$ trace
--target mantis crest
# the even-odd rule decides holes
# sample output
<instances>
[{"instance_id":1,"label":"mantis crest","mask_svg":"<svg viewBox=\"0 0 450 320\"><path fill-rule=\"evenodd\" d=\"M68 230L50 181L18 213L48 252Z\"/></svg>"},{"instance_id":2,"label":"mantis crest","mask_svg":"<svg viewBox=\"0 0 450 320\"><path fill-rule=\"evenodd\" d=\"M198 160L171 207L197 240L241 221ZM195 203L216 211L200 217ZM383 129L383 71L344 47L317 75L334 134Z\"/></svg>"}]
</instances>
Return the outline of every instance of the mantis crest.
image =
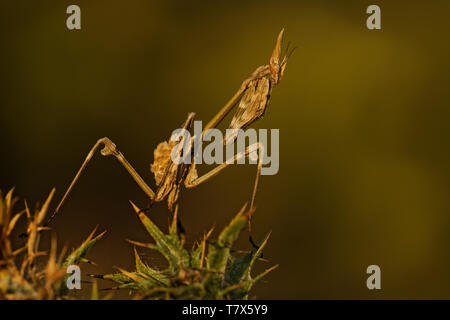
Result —
<instances>
[{"instance_id":1,"label":"mantis crest","mask_svg":"<svg viewBox=\"0 0 450 320\"><path fill-rule=\"evenodd\" d=\"M178 145L182 145L186 142L192 145L193 138L189 141L183 141L183 136L180 142L175 142L171 140L161 142L154 151L154 160L150 168L155 177L156 189L151 189L110 139L106 137L98 140L90 150L84 161L52 215L47 222L47 226L58 213L84 170L98 148L103 146L100 152L104 156L114 156L128 172L138 185L149 198L151 204L167 199L168 207L173 214L176 209L181 187L192 188L212 178L226 167L242 157L246 157L258 151L260 153L251 201L249 215L249 229L251 233L251 220L262 163L261 155L263 147L259 142L249 146L243 151L238 153L231 159L200 176L198 175L195 161L190 161L189 164L181 163L177 164L171 160L171 154L175 151L183 157L190 157L194 160L194 150L188 154L182 154L184 150L173 150ZM278 85L283 75L289 57L293 50L280 60L284 28L279 34L273 51L268 64L257 68L248 79L244 80L237 92L204 128L201 135L203 136L207 130L216 127L237 104L238 108L228 128L236 130L243 129L249 126L263 115L268 105L272 88ZM195 113L189 113L181 128L190 130L195 117ZM229 144L234 142L236 135L225 137L224 143Z\"/></svg>"}]
</instances>

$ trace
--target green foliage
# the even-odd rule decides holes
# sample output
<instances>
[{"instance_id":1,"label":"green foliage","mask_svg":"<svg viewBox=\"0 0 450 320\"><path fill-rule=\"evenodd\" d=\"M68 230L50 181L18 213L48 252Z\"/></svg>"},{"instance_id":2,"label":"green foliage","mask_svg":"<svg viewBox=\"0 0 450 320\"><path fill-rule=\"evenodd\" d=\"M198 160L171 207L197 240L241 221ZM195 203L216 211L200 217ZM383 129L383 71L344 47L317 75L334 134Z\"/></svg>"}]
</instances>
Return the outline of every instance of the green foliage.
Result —
<instances>
[{"instance_id":1,"label":"green foliage","mask_svg":"<svg viewBox=\"0 0 450 320\"><path fill-rule=\"evenodd\" d=\"M260 257L269 237L269 233L258 248L240 257L235 257L231 254L233 245L240 233L247 223L251 212L246 211L246 205L242 209L222 231L219 235L217 241L209 241L212 230L205 234L202 240L194 245L193 250L187 250L184 245L184 239L177 231L177 207L167 235L161 231L139 208L132 203L134 209L147 231L153 239L155 243L142 243L129 240L133 245L156 250L162 254L170 265L164 270L157 270L150 267L143 262L134 248L136 269L133 273L120 268L118 273L93 277L115 281L118 285L114 289L128 289L133 291L137 294L136 298L153 299L247 299L249 292L254 284L277 266L268 269L252 279L251 272L253 265Z\"/></svg>"},{"instance_id":2,"label":"green foliage","mask_svg":"<svg viewBox=\"0 0 450 320\"><path fill-rule=\"evenodd\" d=\"M86 256L98 240L102 238L106 232L106 231L103 232L95 237L94 236L95 233L97 229L97 226L91 233L85 241L68 256L62 265L66 267L70 265L79 264L82 262L88 262L85 258Z\"/></svg>"}]
</instances>

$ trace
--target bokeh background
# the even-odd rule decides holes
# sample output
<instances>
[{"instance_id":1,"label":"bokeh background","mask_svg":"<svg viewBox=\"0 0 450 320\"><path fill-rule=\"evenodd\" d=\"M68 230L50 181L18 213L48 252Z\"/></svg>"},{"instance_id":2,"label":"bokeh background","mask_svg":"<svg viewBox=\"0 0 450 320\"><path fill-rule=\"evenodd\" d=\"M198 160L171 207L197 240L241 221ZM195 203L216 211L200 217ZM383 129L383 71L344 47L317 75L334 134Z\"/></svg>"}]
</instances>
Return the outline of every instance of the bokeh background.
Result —
<instances>
[{"instance_id":1,"label":"bokeh background","mask_svg":"<svg viewBox=\"0 0 450 320\"><path fill-rule=\"evenodd\" d=\"M153 148L182 123L189 111L196 111L198 119L208 120L220 109L255 68L268 62L278 32L285 26L285 38L298 48L290 60L281 84L273 90L271 103L264 118L255 124L256 128L280 128L280 169L278 175L261 177L254 220L255 235L261 239L268 230L274 231L264 254L270 263L261 262L258 271L276 263L281 266L254 289L252 297L272 299L450 298L449 107L449 4L445 1L261 1L61 1L18 1L0 3L0 139L1 147L0 188L6 191L15 185L17 194L32 204L42 201L55 186L57 203L95 140L108 135L147 181L155 185L148 166L153 160ZM133 269L132 246L123 239L150 240L130 207L128 199L144 207L148 203L145 196L115 159L96 156L53 225L60 243L73 247L80 243L98 223L108 234L89 255L99 266L84 266L83 273L110 273L114 266ZM220 230L250 197L255 171L254 165L231 167L212 180L181 194L180 209L190 245L214 224ZM66 7L72 3L82 7L82 30L70 32L66 27ZM382 290L369 291L366 287L366 268L373 263L382 267ZM365 9L372 3L381 6L382 30L367 30ZM162 227L167 227L168 213L165 203L152 208L151 217ZM139 250L148 264L157 265L163 261L155 252ZM250 249L245 234L236 245L240 249ZM113 285L101 282L101 288Z\"/></svg>"}]
</instances>

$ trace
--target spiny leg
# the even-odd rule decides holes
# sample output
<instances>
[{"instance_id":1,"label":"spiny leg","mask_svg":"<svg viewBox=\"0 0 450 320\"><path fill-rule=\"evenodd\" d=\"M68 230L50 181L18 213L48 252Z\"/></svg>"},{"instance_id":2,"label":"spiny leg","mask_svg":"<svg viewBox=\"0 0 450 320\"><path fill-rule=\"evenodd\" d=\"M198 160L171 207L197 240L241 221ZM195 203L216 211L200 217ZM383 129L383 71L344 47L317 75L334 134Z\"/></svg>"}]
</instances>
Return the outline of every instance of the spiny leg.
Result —
<instances>
[{"instance_id":1,"label":"spiny leg","mask_svg":"<svg viewBox=\"0 0 450 320\"><path fill-rule=\"evenodd\" d=\"M95 144L91 149L85 159L82 165L76 174L70 185L52 215L47 221L45 225L48 225L58 213L74 186L89 162L92 158L95 152L99 146L104 145L104 147L101 151L102 156L106 156L113 155L122 164L139 186L146 194L150 199L154 198L155 194L151 188L150 188L136 171L117 148L116 146L109 138L105 137L98 140Z\"/></svg>"}]
</instances>

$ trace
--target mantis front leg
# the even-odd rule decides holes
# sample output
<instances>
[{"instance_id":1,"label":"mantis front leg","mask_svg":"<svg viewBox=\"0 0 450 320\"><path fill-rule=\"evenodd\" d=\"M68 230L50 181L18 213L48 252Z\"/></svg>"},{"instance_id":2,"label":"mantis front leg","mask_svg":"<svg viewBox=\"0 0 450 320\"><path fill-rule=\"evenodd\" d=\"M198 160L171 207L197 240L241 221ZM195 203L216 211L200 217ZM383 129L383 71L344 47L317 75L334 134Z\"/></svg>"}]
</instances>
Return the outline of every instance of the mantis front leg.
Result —
<instances>
[{"instance_id":1,"label":"mantis front leg","mask_svg":"<svg viewBox=\"0 0 450 320\"><path fill-rule=\"evenodd\" d=\"M106 156L113 155L125 168L143 191L144 191L149 198L153 200L155 195L154 191L151 189L137 172L126 159L116 146L109 138L105 137L98 140L95 144L91 149L85 159L82 165L76 174L70 185L58 205L51 217L47 220L46 225L50 223L59 211L66 199L89 162L92 158L95 152L99 146L103 145L104 147L101 151L102 156Z\"/></svg>"},{"instance_id":2,"label":"mantis front leg","mask_svg":"<svg viewBox=\"0 0 450 320\"><path fill-rule=\"evenodd\" d=\"M255 179L250 208L249 213L249 231L251 234L251 220L252 214L254 210L254 204L256 196L257 188L262 167L263 163L264 147L261 143L258 142L251 145L228 160L224 163L218 166L198 178L196 175L195 161L191 166L188 174L186 178L185 183L186 188L193 188L206 181L213 177L228 166L232 164L239 159L243 157L249 157L255 155L256 152L259 151L257 171Z\"/></svg>"}]
</instances>

